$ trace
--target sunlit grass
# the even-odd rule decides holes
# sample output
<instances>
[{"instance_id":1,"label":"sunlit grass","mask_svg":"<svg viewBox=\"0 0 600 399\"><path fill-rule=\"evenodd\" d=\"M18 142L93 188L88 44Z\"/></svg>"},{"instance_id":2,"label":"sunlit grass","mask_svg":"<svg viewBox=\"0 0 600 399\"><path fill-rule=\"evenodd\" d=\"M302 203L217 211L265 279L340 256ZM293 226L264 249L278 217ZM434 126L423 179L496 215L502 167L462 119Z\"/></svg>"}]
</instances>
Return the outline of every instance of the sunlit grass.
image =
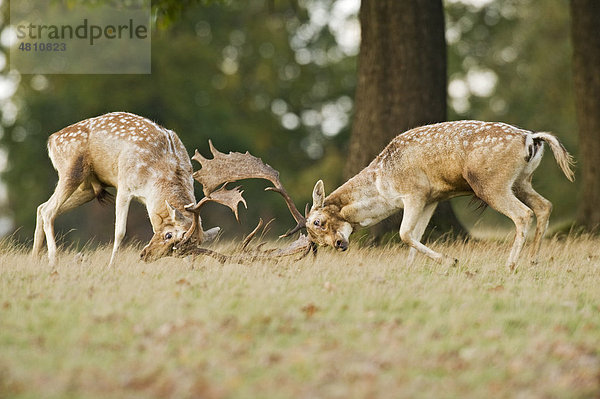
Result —
<instances>
[{"instance_id":1,"label":"sunlit grass","mask_svg":"<svg viewBox=\"0 0 600 399\"><path fill-rule=\"evenodd\" d=\"M3 243L0 265L0 397L204 397L266 397L270 398L315 397L451 398L462 397L597 397L600 393L600 239L582 236L565 239L548 239L543 243L541 262L533 267L522 261L516 275L509 274L504 266L511 242L489 240L474 242L436 242L431 246L461 260L459 267L448 269L421 258L411 268L405 265L408 250L399 244L380 248L351 248L346 254L322 250L317 257L294 262L221 265L210 259L165 259L148 265L138 262L138 248L123 250L116 268L106 269L111 249L62 252L60 266L51 269L44 260L31 260L26 248ZM232 248L221 243L220 250L227 252Z\"/></svg>"}]
</instances>

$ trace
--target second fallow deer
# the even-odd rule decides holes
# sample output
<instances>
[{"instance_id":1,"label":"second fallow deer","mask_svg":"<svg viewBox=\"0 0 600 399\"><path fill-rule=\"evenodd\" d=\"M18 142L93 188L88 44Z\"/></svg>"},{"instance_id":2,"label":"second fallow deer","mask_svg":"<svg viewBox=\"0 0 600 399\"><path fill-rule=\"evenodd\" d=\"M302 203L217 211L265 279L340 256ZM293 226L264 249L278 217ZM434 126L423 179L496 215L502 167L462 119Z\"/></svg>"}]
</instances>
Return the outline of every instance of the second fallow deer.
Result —
<instances>
[{"instance_id":1,"label":"second fallow deer","mask_svg":"<svg viewBox=\"0 0 600 399\"><path fill-rule=\"evenodd\" d=\"M439 201L463 195L475 195L496 210L510 218L515 224L516 234L506 265L511 271L515 269L533 216L537 221L530 259L536 262L543 236L547 228L552 206L550 202L535 191L531 183L533 173L542 159L544 142L548 144L560 168L569 180L573 182L572 158L555 137L548 133L535 133L506 124L476 121L454 121L415 128L397 136L365 169L327 196L322 181L318 181L313 190L313 204L306 216L294 230L306 227L311 242L344 250L348 248L350 235L358 226L369 227L404 208L404 213L400 228L400 238L410 246L409 263L413 261L415 254L419 252L440 263L455 264L455 259L434 251L420 242L426 227Z\"/></svg>"}]
</instances>

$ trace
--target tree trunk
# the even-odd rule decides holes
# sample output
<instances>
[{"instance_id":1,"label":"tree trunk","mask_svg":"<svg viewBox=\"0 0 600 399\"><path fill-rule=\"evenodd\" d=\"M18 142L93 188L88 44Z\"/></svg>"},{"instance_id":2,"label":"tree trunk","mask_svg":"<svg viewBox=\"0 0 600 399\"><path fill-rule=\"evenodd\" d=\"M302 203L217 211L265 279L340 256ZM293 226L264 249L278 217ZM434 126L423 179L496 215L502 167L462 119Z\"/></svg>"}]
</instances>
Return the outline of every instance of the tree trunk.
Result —
<instances>
[{"instance_id":1,"label":"tree trunk","mask_svg":"<svg viewBox=\"0 0 600 399\"><path fill-rule=\"evenodd\" d=\"M446 120L446 84L446 50L443 6L441 0L362 0L359 14L362 36L358 64L358 79L355 100L355 113L348 157L345 171L348 178L360 171L398 134L414 127ZM464 233L464 229L455 216L448 202L442 202L430 223L439 233L451 230L457 233ZM379 235L387 231L398 231L398 217L392 217L375 228L375 233Z\"/></svg>"},{"instance_id":2,"label":"tree trunk","mask_svg":"<svg viewBox=\"0 0 600 399\"><path fill-rule=\"evenodd\" d=\"M577 117L579 128L579 147L582 195L577 217L578 223L589 230L597 229L600 225L600 35L598 31L600 24L600 2L596 0L572 0L571 3L574 83Z\"/></svg>"}]
</instances>

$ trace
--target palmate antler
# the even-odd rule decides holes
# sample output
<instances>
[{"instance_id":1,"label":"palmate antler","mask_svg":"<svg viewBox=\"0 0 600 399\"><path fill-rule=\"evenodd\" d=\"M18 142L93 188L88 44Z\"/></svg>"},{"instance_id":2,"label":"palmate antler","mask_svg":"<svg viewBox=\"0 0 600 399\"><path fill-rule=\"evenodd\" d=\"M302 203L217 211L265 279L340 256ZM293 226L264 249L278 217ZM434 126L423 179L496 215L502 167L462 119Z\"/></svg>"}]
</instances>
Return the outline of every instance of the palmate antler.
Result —
<instances>
[{"instance_id":1,"label":"palmate antler","mask_svg":"<svg viewBox=\"0 0 600 399\"><path fill-rule=\"evenodd\" d=\"M293 201L281 183L278 172L259 158L255 157L248 152L244 153L232 152L225 154L217 150L209 139L209 146L214 159L205 159L196 149L195 155L191 159L198 161L203 167L199 170L194 172L193 176L195 180L202 184L204 193L206 197L225 182L231 182L251 178L256 178L268 180L273 184L273 187L267 187L265 191L274 191L282 195L292 215L297 223L303 227L305 223L305 219L296 207ZM287 237L302 227L297 227L282 236ZM225 172L226 176L222 176Z\"/></svg>"},{"instance_id":2,"label":"palmate antler","mask_svg":"<svg viewBox=\"0 0 600 399\"><path fill-rule=\"evenodd\" d=\"M308 238L302 235L285 249L264 251L259 247L251 253L247 249L248 244L262 227L262 220L254 231L246 237L242 250L246 256L240 255L224 255L196 246L192 237L198 237L197 242L202 242L199 214L201 207L206 203L211 201L220 203L231 208L238 220L238 206L240 202L247 206L239 187L230 190L225 187L228 183L240 180L252 178L266 179L272 183L273 187L267 187L265 191L274 191L282 195L292 215L297 223L296 227L280 237L287 237L305 226L305 217L299 212L291 198L279 180L279 173L269 165L263 163L261 159L253 156L248 152L244 153L232 152L225 154L217 150L209 139L209 147L213 156L212 160L205 158L196 150L192 159L200 163L202 167L192 175L202 186L205 197L197 203L188 205L185 209L193 213L193 223L182 241L178 244L176 252L182 257L190 254L212 256L223 262L230 260L255 259L276 258L301 253L303 257L315 248Z\"/></svg>"}]
</instances>

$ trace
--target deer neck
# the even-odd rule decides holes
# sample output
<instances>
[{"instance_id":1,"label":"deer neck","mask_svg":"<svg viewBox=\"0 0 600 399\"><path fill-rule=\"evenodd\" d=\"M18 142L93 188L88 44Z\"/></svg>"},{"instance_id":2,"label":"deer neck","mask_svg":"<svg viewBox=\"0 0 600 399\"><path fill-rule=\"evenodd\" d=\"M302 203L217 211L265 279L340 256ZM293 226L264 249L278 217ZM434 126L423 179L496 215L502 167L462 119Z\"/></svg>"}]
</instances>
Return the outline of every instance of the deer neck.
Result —
<instances>
[{"instance_id":1,"label":"deer neck","mask_svg":"<svg viewBox=\"0 0 600 399\"><path fill-rule=\"evenodd\" d=\"M392 201L387 197L381 187L381 172L373 163L358 174L349 180L329 195L325 200L325 206L330 205L339 209L340 216L345 220L355 226L360 226L365 227L375 224L398 211L402 206L401 201L400 203Z\"/></svg>"},{"instance_id":2,"label":"deer neck","mask_svg":"<svg viewBox=\"0 0 600 399\"><path fill-rule=\"evenodd\" d=\"M195 202L192 179L180 179L176 177L172 178L161 178L154 182L151 187L151 194L146 197L146 204L151 223L154 231L157 231L169 215L169 211L167 207L166 202L185 214L184 207Z\"/></svg>"}]
</instances>

